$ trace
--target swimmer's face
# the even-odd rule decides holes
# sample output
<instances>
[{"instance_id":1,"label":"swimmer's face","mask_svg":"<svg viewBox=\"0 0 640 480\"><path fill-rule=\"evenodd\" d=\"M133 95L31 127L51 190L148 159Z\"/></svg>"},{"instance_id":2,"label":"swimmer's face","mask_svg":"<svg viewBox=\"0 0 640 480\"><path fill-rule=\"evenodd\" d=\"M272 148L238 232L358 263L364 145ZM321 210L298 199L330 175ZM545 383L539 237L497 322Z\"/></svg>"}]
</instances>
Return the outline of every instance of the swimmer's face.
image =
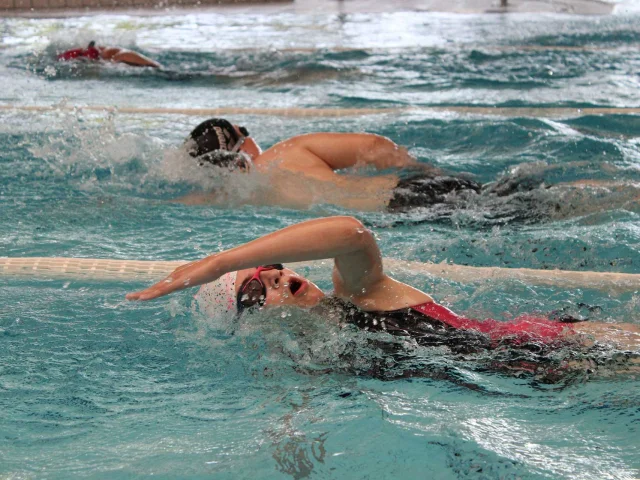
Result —
<instances>
[{"instance_id":1,"label":"swimmer's face","mask_svg":"<svg viewBox=\"0 0 640 480\"><path fill-rule=\"evenodd\" d=\"M288 268L281 270L274 269L261 271L259 275L261 281L266 288L266 295L265 306L294 305L300 307L307 308L315 306L325 295L316 285ZM240 290L244 285L256 272L257 268L251 268L238 271L236 278L235 292L237 297Z\"/></svg>"},{"instance_id":2,"label":"swimmer's face","mask_svg":"<svg viewBox=\"0 0 640 480\"><path fill-rule=\"evenodd\" d=\"M251 136L244 136L240 130L238 125L233 125L236 132L240 137L244 137L244 141L242 145L239 149L239 151L247 154L253 159L260 155L263 152L259 146Z\"/></svg>"}]
</instances>

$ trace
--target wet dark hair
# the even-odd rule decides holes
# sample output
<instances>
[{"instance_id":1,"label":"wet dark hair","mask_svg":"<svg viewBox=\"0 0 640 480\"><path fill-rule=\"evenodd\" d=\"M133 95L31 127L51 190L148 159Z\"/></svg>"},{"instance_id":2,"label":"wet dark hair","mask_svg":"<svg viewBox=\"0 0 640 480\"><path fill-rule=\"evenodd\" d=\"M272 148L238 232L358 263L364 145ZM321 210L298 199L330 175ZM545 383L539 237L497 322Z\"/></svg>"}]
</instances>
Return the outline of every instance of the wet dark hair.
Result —
<instances>
[{"instance_id":1,"label":"wet dark hair","mask_svg":"<svg viewBox=\"0 0 640 480\"><path fill-rule=\"evenodd\" d=\"M205 121L198 125L189 135L185 141L190 155L196 157L216 151L230 151L236 144L240 138L232 123L222 118L213 118ZM240 132L245 136L249 136L247 129L243 127L239 127Z\"/></svg>"},{"instance_id":2,"label":"wet dark hair","mask_svg":"<svg viewBox=\"0 0 640 480\"><path fill-rule=\"evenodd\" d=\"M90 41L87 47L88 48L94 48L96 43L93 39L92 41Z\"/></svg>"}]
</instances>

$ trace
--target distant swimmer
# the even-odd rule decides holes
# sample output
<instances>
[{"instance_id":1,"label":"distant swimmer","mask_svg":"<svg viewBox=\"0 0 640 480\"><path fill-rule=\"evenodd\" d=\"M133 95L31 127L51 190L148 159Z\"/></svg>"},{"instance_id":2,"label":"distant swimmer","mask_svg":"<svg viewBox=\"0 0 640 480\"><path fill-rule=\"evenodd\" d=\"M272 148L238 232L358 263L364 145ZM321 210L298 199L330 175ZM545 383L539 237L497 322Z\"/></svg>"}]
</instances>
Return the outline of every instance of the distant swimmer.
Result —
<instances>
[{"instance_id":1,"label":"distant swimmer","mask_svg":"<svg viewBox=\"0 0 640 480\"><path fill-rule=\"evenodd\" d=\"M122 63L133 66L160 68L161 64L139 53L118 47L102 46L96 46L96 41L91 41L86 48L77 48L65 51L57 56L57 61L90 60L88 61L103 60L118 63Z\"/></svg>"}]
</instances>

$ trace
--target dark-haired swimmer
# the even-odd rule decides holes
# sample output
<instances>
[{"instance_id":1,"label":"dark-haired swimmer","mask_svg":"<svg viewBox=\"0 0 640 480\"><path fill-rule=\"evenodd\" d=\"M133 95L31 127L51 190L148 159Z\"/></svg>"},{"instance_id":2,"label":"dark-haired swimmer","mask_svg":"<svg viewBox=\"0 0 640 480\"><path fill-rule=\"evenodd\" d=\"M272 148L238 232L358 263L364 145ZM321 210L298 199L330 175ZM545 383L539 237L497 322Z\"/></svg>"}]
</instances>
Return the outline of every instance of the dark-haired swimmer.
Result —
<instances>
[{"instance_id":1,"label":"dark-haired swimmer","mask_svg":"<svg viewBox=\"0 0 640 480\"><path fill-rule=\"evenodd\" d=\"M592 341L606 342L623 349L638 349L640 345L640 328L632 324L609 324L590 322L566 323L533 316L525 316L510 322L491 320L480 321L463 317L438 304L426 293L392 278L383 272L382 257L372 232L366 229L360 221L351 217L329 217L295 224L234 248L179 267L165 279L146 289L126 296L130 300L149 300L186 288L207 284L202 291L220 311L235 314L251 308L285 305L307 308L330 305L334 314L337 309L342 312L339 322L350 322L362 328L415 339L418 344L426 345L441 344L457 347L473 336L475 344L489 349L507 345L554 349L569 345L585 345ZM333 279L334 294L328 298L315 284L279 263L334 258Z\"/></svg>"},{"instance_id":2,"label":"dark-haired swimmer","mask_svg":"<svg viewBox=\"0 0 640 480\"><path fill-rule=\"evenodd\" d=\"M96 41L91 41L86 48L78 48L65 51L57 56L58 61L87 60L103 60L118 63L122 63L133 66L160 68L162 66L157 62L137 52L118 47L106 46L96 46Z\"/></svg>"},{"instance_id":3,"label":"dark-haired swimmer","mask_svg":"<svg viewBox=\"0 0 640 480\"><path fill-rule=\"evenodd\" d=\"M472 180L447 175L438 169L417 161L405 148L382 136L365 133L315 133L296 136L280 142L263 152L246 128L233 124L226 120L215 118L201 123L190 134L185 143L188 152L200 164L254 170L269 176L271 190L259 198L251 198L246 201L262 205L269 204L297 208L306 208L317 203L328 203L362 211L401 210L409 206L426 206L443 201L444 196L453 192L467 191L476 193L480 191L480 185ZM336 171L358 166L371 166L378 170L397 169L415 170L419 172L411 178L402 180L396 175L363 176L342 174ZM214 192L202 194L198 193L182 197L179 201L191 204L216 203L220 200ZM292 182L291 174L298 174L303 181Z\"/></svg>"},{"instance_id":4,"label":"dark-haired swimmer","mask_svg":"<svg viewBox=\"0 0 640 480\"><path fill-rule=\"evenodd\" d=\"M618 183L604 185L597 182L584 181L568 184L546 185L540 173L533 175L525 173L507 176L489 184L482 185L467 177L450 175L432 166L417 161L405 148L382 136L365 133L315 133L296 136L280 142L263 152L246 128L217 117L201 123L190 134L185 142L188 153L202 166L210 165L254 172L267 176L268 181L234 199L246 203L260 205L275 205L303 209L315 204L331 204L362 211L406 212L419 207L435 207L430 210L444 218L464 208L481 208L488 222L501 223L514 221L531 222L551 218L563 218L611 208L624 208L637 203L640 194L635 186ZM177 200L189 204L229 204L224 190L204 193L194 193ZM370 176L346 174L338 171L357 166L371 166L378 170L398 169L410 174L406 177L393 174ZM595 196L590 190L598 189Z\"/></svg>"}]
</instances>

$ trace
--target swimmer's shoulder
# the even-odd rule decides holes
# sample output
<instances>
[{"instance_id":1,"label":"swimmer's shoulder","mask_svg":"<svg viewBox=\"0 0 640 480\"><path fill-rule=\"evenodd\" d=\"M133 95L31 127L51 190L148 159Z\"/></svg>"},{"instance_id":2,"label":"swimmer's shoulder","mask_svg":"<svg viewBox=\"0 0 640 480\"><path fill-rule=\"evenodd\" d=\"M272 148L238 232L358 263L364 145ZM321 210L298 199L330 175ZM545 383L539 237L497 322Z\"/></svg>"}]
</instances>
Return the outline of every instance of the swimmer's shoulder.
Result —
<instances>
[{"instance_id":1,"label":"swimmer's shoulder","mask_svg":"<svg viewBox=\"0 0 640 480\"><path fill-rule=\"evenodd\" d=\"M296 136L277 143L263 152L263 153L254 159L254 164L260 168L268 167L275 164L279 169L284 169L296 172L301 172L309 174L318 170L332 172L323 160L306 148L304 139L299 138L303 136Z\"/></svg>"}]
</instances>

